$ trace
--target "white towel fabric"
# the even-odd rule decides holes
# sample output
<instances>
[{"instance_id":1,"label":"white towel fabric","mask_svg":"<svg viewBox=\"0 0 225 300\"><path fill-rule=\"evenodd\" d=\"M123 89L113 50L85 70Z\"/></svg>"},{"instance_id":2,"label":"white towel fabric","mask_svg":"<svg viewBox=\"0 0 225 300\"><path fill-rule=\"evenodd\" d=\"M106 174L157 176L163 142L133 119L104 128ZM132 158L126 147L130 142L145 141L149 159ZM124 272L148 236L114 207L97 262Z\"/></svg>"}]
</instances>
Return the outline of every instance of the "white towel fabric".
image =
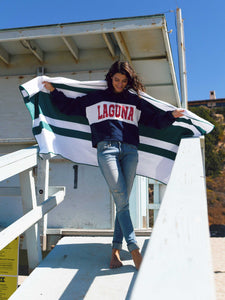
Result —
<instances>
[{"instance_id":1,"label":"white towel fabric","mask_svg":"<svg viewBox=\"0 0 225 300\"><path fill-rule=\"evenodd\" d=\"M32 125L33 133L38 143L40 149L39 154L53 153L59 155L76 163L98 166L96 149L92 148L90 128L86 118L78 116L67 116L58 111L51 102L49 93L43 86L42 81L50 81L57 89L63 91L67 96L75 98L79 96L94 90L106 89L106 81L78 81L60 77L53 78L45 76L39 76L27 82L19 87L25 103L32 117ZM140 143L138 151L139 155L139 161L137 169L137 174L155 179L163 183L167 184L169 179L180 141L182 137L197 137L209 133L214 127L212 124L189 111L185 110L184 116L177 119L170 127L160 130L143 126L139 126L140 138ZM162 110L166 111L177 109L173 105L153 98L145 93L140 93L143 100L148 102Z\"/></svg>"}]
</instances>

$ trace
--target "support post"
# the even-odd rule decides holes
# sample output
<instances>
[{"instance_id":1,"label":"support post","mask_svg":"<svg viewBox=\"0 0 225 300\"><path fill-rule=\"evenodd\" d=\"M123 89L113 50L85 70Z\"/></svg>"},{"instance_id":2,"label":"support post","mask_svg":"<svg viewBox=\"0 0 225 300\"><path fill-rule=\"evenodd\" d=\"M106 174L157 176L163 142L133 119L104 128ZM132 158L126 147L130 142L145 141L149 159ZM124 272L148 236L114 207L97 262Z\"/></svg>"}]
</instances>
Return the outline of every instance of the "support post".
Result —
<instances>
[{"instance_id":1,"label":"support post","mask_svg":"<svg viewBox=\"0 0 225 300\"><path fill-rule=\"evenodd\" d=\"M187 87L187 73L186 68L185 49L184 34L183 21L180 8L177 8L176 12L177 22L177 33L178 45L179 65L180 80L181 92L181 97L182 107L186 109L187 109L188 104Z\"/></svg>"},{"instance_id":2,"label":"support post","mask_svg":"<svg viewBox=\"0 0 225 300\"><path fill-rule=\"evenodd\" d=\"M201 146L199 138L183 138L180 144L169 182L168 182L158 216L139 271L134 286L131 299L136 300L143 299L147 294L149 299L160 300L168 299L181 300L199 299L210 300L215 300L214 274L212 266L207 207L207 197Z\"/></svg>"},{"instance_id":3,"label":"support post","mask_svg":"<svg viewBox=\"0 0 225 300\"><path fill-rule=\"evenodd\" d=\"M34 170L30 169L20 173L20 178L21 192L23 208L24 214L37 207L37 203L35 189L35 183L33 175L33 171ZM41 262L42 258L42 256L40 244L40 237L39 233L38 226L39 225L35 224L31 227L25 232L27 248L28 258L29 271L31 271Z\"/></svg>"},{"instance_id":4,"label":"support post","mask_svg":"<svg viewBox=\"0 0 225 300\"><path fill-rule=\"evenodd\" d=\"M47 159L38 157L37 170L37 181L36 185L37 203L40 204L44 202L48 197L49 176L49 160ZM40 222L39 221L39 226L40 232L42 236L42 250L45 251L47 250L47 216L46 214Z\"/></svg>"},{"instance_id":5,"label":"support post","mask_svg":"<svg viewBox=\"0 0 225 300\"><path fill-rule=\"evenodd\" d=\"M166 189L166 185L163 184L157 181L150 179L149 178L149 183L153 184L154 188L153 189L153 203L148 204L148 208L149 210L153 210L153 224L155 224L158 214L162 200L164 194ZM149 226L149 221L148 224Z\"/></svg>"},{"instance_id":6,"label":"support post","mask_svg":"<svg viewBox=\"0 0 225 300\"><path fill-rule=\"evenodd\" d=\"M160 207L160 203L159 188L159 184L154 184L154 189L153 200L154 204L158 204ZM154 224L156 221L159 209L154 209L154 213L153 211L154 217Z\"/></svg>"}]
</instances>

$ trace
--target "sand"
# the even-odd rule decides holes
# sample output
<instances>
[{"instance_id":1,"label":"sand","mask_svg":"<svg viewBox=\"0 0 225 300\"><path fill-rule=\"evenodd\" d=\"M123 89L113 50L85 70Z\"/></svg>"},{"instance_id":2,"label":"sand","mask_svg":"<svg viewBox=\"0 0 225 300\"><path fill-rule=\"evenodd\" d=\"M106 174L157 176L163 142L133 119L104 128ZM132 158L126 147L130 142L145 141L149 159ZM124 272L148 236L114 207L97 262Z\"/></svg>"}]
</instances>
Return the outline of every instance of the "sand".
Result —
<instances>
[{"instance_id":1,"label":"sand","mask_svg":"<svg viewBox=\"0 0 225 300\"><path fill-rule=\"evenodd\" d=\"M225 238L221 238L215 237L217 238L210 238L211 247L212 251L212 259L214 274L215 281L216 297L217 300L224 300L225 298Z\"/></svg>"}]
</instances>

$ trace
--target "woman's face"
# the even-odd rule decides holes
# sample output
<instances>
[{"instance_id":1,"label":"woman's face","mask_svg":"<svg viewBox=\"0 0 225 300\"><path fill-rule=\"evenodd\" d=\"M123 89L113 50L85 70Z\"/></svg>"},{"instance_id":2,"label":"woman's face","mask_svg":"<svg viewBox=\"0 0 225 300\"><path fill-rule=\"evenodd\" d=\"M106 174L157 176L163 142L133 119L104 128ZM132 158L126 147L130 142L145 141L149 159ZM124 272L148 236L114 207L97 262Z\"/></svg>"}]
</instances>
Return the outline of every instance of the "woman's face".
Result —
<instances>
[{"instance_id":1,"label":"woman's face","mask_svg":"<svg viewBox=\"0 0 225 300\"><path fill-rule=\"evenodd\" d=\"M120 93L123 92L123 91L127 85L128 83L128 79L126 75L119 73L115 73L112 77L112 85L114 89L115 94L116 93Z\"/></svg>"}]
</instances>

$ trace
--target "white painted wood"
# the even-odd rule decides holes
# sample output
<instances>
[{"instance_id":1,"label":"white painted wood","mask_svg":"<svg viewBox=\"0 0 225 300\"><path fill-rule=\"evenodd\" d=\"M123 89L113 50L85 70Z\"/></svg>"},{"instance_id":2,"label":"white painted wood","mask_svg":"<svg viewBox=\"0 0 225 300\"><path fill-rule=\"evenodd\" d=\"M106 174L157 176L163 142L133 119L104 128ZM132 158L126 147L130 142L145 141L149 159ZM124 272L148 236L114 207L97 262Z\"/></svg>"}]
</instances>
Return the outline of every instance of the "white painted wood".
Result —
<instances>
[{"instance_id":1,"label":"white painted wood","mask_svg":"<svg viewBox=\"0 0 225 300\"><path fill-rule=\"evenodd\" d=\"M148 299L161 300L167 299L180 300L215 300L215 292L209 240L209 233L207 209L206 189L201 147L199 138L191 138L189 139L182 139L172 173L161 206L142 264L137 277L131 299L133 300L145 299L148 294Z\"/></svg>"},{"instance_id":2,"label":"white painted wood","mask_svg":"<svg viewBox=\"0 0 225 300\"><path fill-rule=\"evenodd\" d=\"M34 146L29 148L17 151L0 157L0 181L1 181L15 175L28 169L31 168L37 164L37 153L38 149L37 146Z\"/></svg>"},{"instance_id":3,"label":"white painted wood","mask_svg":"<svg viewBox=\"0 0 225 300\"><path fill-rule=\"evenodd\" d=\"M37 222L47 213L52 209L58 205L63 201L65 194L65 188L63 187L55 187L58 191L53 195L49 197L46 201L29 212L22 217L6 228L1 232L0 233L0 250L2 249L18 236L24 232L30 227Z\"/></svg>"},{"instance_id":4,"label":"white painted wood","mask_svg":"<svg viewBox=\"0 0 225 300\"><path fill-rule=\"evenodd\" d=\"M33 175L33 171L34 170L30 169L21 173L20 174L21 193L23 209L24 215L37 207L36 193L35 188L35 184ZM40 236L38 226L38 224L35 224L28 229L27 229L25 233L28 258L28 263L30 271L31 270L35 268L40 262L42 260L42 256L40 242Z\"/></svg>"},{"instance_id":5,"label":"white painted wood","mask_svg":"<svg viewBox=\"0 0 225 300\"><path fill-rule=\"evenodd\" d=\"M25 144L30 145L28 144L32 145L36 144L36 142L35 138L0 138L0 143L1 147L3 145L11 146L9 145L27 145Z\"/></svg>"},{"instance_id":6,"label":"white painted wood","mask_svg":"<svg viewBox=\"0 0 225 300\"><path fill-rule=\"evenodd\" d=\"M122 34L121 32L114 32L114 35L118 45L121 51L126 58L132 66L132 64L131 57L129 51Z\"/></svg>"},{"instance_id":7,"label":"white painted wood","mask_svg":"<svg viewBox=\"0 0 225 300\"><path fill-rule=\"evenodd\" d=\"M39 194L40 205L37 205L35 186L35 182L32 168L37 164L37 147L33 147L21 150L20 150L10 154L2 156L0 159L0 174L2 174L1 178L5 179L19 173L21 189L12 187L10 192L8 187L0 189L2 191L1 195L6 193L6 196L13 195L17 195L21 191L24 216L5 229L0 236L0 249L2 249L18 236L24 232L26 236L27 249L28 253L28 262L30 270L34 269L40 262L42 258L40 243L40 235L37 222L50 210L64 199L65 192L64 188L57 192L54 197L48 199L48 188L49 166L48 160L39 159L39 178L38 191L43 190ZM44 229L45 237L46 235L47 222L45 220ZM46 238L45 240L45 250L46 248Z\"/></svg>"},{"instance_id":8,"label":"white painted wood","mask_svg":"<svg viewBox=\"0 0 225 300\"><path fill-rule=\"evenodd\" d=\"M134 180L133 186L131 192L129 200L130 213L133 225L135 229L139 229L146 228L146 224L147 212L146 206L148 201L148 178L141 176L137 175Z\"/></svg>"},{"instance_id":9,"label":"white painted wood","mask_svg":"<svg viewBox=\"0 0 225 300\"><path fill-rule=\"evenodd\" d=\"M17 28L13 30L2 30L0 33L0 41L14 41L20 39L30 39L45 38L67 36L78 35L85 34L86 35L95 33L100 34L104 32L107 32L135 30L140 27L146 29L161 28L163 24L164 20L159 16L150 16L150 20L145 21L146 17L135 18L135 20L131 18L118 19L112 20L111 19L103 21L88 22L84 22L71 24L63 24L63 26L60 25L42 26L38 28L26 27L22 30Z\"/></svg>"},{"instance_id":10,"label":"white painted wood","mask_svg":"<svg viewBox=\"0 0 225 300\"><path fill-rule=\"evenodd\" d=\"M159 184L154 184L154 190L153 201L156 206L154 209L153 216L154 214L154 223L155 223L157 218L160 205L160 197ZM158 205L158 209L157 207Z\"/></svg>"},{"instance_id":11,"label":"white painted wood","mask_svg":"<svg viewBox=\"0 0 225 300\"><path fill-rule=\"evenodd\" d=\"M154 185L153 189L153 203L149 203L147 207L148 207L149 210L153 210L153 223L155 223L157 218L160 207L163 198L164 192L165 194L166 185L159 182L155 180L149 179L149 184L153 184ZM149 222L148 223L149 225Z\"/></svg>"},{"instance_id":12,"label":"white painted wood","mask_svg":"<svg viewBox=\"0 0 225 300\"><path fill-rule=\"evenodd\" d=\"M62 228L85 229L111 229L114 223L113 206L113 201L110 197L110 192L103 176L98 168L92 166L78 165L78 173L77 188L74 188L74 163L64 160L52 159L50 166L50 186L66 186L66 197L64 202L58 207L51 211L48 215L48 228Z\"/></svg>"},{"instance_id":13,"label":"white painted wood","mask_svg":"<svg viewBox=\"0 0 225 300\"><path fill-rule=\"evenodd\" d=\"M102 35L107 46L110 52L113 59L114 59L116 55L115 46L109 34L107 33L103 33Z\"/></svg>"},{"instance_id":14,"label":"white painted wood","mask_svg":"<svg viewBox=\"0 0 225 300\"><path fill-rule=\"evenodd\" d=\"M44 56L42 49L38 46L36 42L32 40L22 40L21 43L24 44L26 48L30 50L41 63L43 62Z\"/></svg>"},{"instance_id":15,"label":"white painted wood","mask_svg":"<svg viewBox=\"0 0 225 300\"><path fill-rule=\"evenodd\" d=\"M37 202L39 205L45 201L48 197L49 193L48 194L49 176L49 160L44 158L46 157L44 155L43 158L38 157L37 172L36 195L37 193ZM46 233L47 227L47 215L46 215L39 221L39 225L40 233L42 236L42 249L44 252L47 248L47 237Z\"/></svg>"},{"instance_id":16,"label":"white painted wood","mask_svg":"<svg viewBox=\"0 0 225 300\"><path fill-rule=\"evenodd\" d=\"M79 52L78 48L76 44L72 38L63 36L62 39L68 48L75 59L76 62L78 62L79 56Z\"/></svg>"},{"instance_id":17,"label":"white painted wood","mask_svg":"<svg viewBox=\"0 0 225 300\"><path fill-rule=\"evenodd\" d=\"M10 196L12 197L16 196L20 196L21 195L21 191L20 187L0 187L0 197L3 196L8 196L6 197Z\"/></svg>"},{"instance_id":18,"label":"white painted wood","mask_svg":"<svg viewBox=\"0 0 225 300\"><path fill-rule=\"evenodd\" d=\"M160 206L160 204L158 203L150 203L148 207L150 208L148 209L151 209L155 211L155 210L159 210Z\"/></svg>"},{"instance_id":19,"label":"white painted wood","mask_svg":"<svg viewBox=\"0 0 225 300\"><path fill-rule=\"evenodd\" d=\"M173 60L173 56L171 51L170 42L168 34L168 30L166 22L164 22L162 27L162 31L165 45L167 56L166 60L167 59L169 64L171 68L171 72L170 73L173 85L173 89L174 96L173 96L176 100L176 104L174 104L178 107L180 107L181 103L180 98L179 91L178 87L176 74ZM160 99L162 99L161 97ZM161 87L160 88L161 90Z\"/></svg>"},{"instance_id":20,"label":"white painted wood","mask_svg":"<svg viewBox=\"0 0 225 300\"><path fill-rule=\"evenodd\" d=\"M29 276L9 299L12 300L39 300L55 300L59 299L64 300L121 300L129 299L130 291L137 272L134 266L131 256L128 252L123 251L124 264L123 268L113 269L108 268L111 255L111 245L112 237L101 237L97 236L79 237L69 237L63 237L49 254L33 272ZM144 248L148 241L148 237L138 237L137 240L140 248ZM149 299L146 297L140 300Z\"/></svg>"},{"instance_id":21,"label":"white painted wood","mask_svg":"<svg viewBox=\"0 0 225 300\"><path fill-rule=\"evenodd\" d=\"M9 55L7 51L2 47L0 47L0 59L4 61L4 63L6 63L8 65L10 61Z\"/></svg>"},{"instance_id":22,"label":"white painted wood","mask_svg":"<svg viewBox=\"0 0 225 300\"><path fill-rule=\"evenodd\" d=\"M188 100L187 81L187 77L186 58L186 52L184 34L184 20L182 17L181 9L177 7L176 12L176 20L178 47L179 68L180 80L181 100L182 107L186 109L188 108Z\"/></svg>"},{"instance_id":23,"label":"white painted wood","mask_svg":"<svg viewBox=\"0 0 225 300\"><path fill-rule=\"evenodd\" d=\"M22 98L19 90L19 86L25 82L33 78L35 74L31 75L15 76L10 77L6 76L0 76L0 87L1 91L0 96L0 115L1 129L0 152L3 153L7 153L2 151L3 146L2 143L12 143L18 145L18 142L22 144L22 141L24 144L23 148L21 145L20 149L28 147L27 142L30 143L33 139L33 144L37 143L36 142L33 137L31 123L31 118L29 114ZM8 153L15 151L12 147ZM19 72L16 74L24 74L24 72ZM26 63L23 63L24 68ZM31 71L31 67L29 66L29 67ZM34 68L35 71L35 65ZM29 72L26 73L29 74Z\"/></svg>"}]
</instances>

